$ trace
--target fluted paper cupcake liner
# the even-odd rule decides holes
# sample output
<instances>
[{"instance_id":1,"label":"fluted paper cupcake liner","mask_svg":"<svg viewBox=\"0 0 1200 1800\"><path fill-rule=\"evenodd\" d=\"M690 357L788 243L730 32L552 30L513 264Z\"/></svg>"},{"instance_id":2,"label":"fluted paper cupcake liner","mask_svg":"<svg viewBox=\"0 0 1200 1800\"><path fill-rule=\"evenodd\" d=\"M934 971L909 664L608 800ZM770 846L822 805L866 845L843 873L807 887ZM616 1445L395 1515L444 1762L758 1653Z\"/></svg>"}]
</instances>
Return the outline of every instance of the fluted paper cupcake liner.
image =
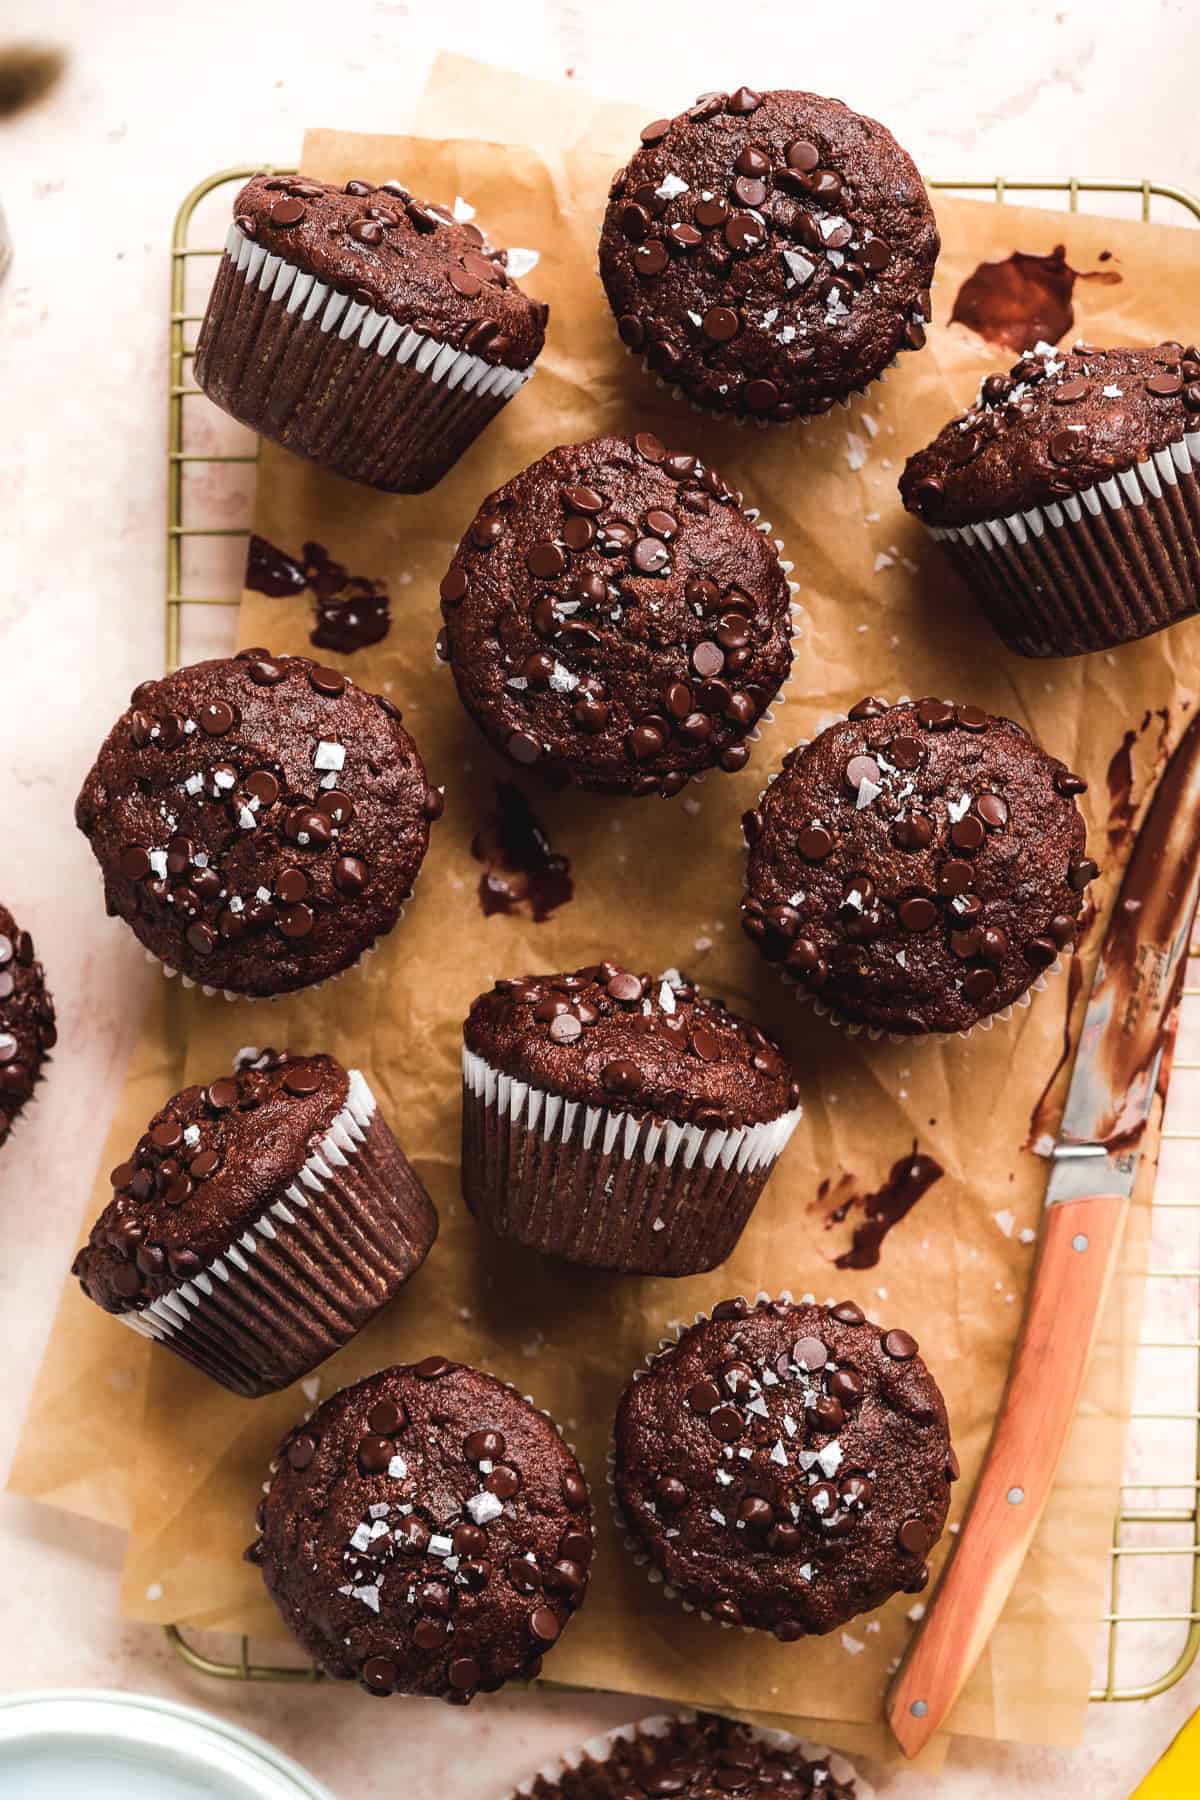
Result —
<instances>
[{"instance_id":1,"label":"fluted paper cupcake liner","mask_svg":"<svg viewBox=\"0 0 1200 1800\"><path fill-rule=\"evenodd\" d=\"M463 1046L462 1192L472 1213L499 1235L579 1264L642 1274L687 1275L714 1268L731 1253L769 1176L801 1115L798 1107L766 1123L728 1129L706 1128L574 1102L502 1073Z\"/></svg>"},{"instance_id":2,"label":"fluted paper cupcake liner","mask_svg":"<svg viewBox=\"0 0 1200 1800\"><path fill-rule=\"evenodd\" d=\"M577 1769L585 1757L601 1765L620 1742L631 1742L638 1736L654 1738L665 1736L676 1722L691 1723L698 1716L692 1709L681 1709L671 1714L657 1714L589 1738L572 1750L543 1764L533 1775L503 1796L501 1800L527 1800L536 1793L538 1781L554 1785L568 1772ZM809 1762L828 1761L831 1773L841 1783L855 1782L856 1800L874 1800L874 1791L846 1758L836 1751L779 1729L753 1726L748 1728L755 1739L777 1750L793 1753Z\"/></svg>"},{"instance_id":3,"label":"fluted paper cupcake liner","mask_svg":"<svg viewBox=\"0 0 1200 1800\"><path fill-rule=\"evenodd\" d=\"M781 963L770 963L778 977L791 991L797 1003L811 1007L814 1013L851 1037L864 1036L873 1042L885 1040L893 1044L913 1045L943 1041L950 1037L968 1038L978 1031L990 1031L998 1023L1010 1023L1016 1009L1031 1006L1033 993L1046 989L1048 977L1062 973L1062 957L1057 957L1053 964L1038 972L1025 990L1006 1006L977 1020L973 1025L955 1032L899 1033L848 1016L810 990ZM781 773L779 769L759 792L759 804ZM887 706L910 704L911 697L903 694L895 702L884 700ZM846 722L848 714L837 714L830 724ZM812 740L799 739L792 749L804 748Z\"/></svg>"},{"instance_id":4,"label":"fluted paper cupcake liner","mask_svg":"<svg viewBox=\"0 0 1200 1800\"><path fill-rule=\"evenodd\" d=\"M1010 649L1029 657L1065 656L1112 648L1164 628L1200 610L1200 431L1191 433L1133 467L1060 501L959 527L928 527L981 601L993 626Z\"/></svg>"},{"instance_id":5,"label":"fluted paper cupcake liner","mask_svg":"<svg viewBox=\"0 0 1200 1800\"><path fill-rule=\"evenodd\" d=\"M205 1268L144 1308L114 1315L132 1329L162 1344L236 1393L252 1398L288 1386L350 1340L418 1268L436 1235L437 1221L431 1201L406 1164L362 1074L351 1069L346 1104L295 1177L245 1230L237 1234Z\"/></svg>"},{"instance_id":6,"label":"fluted paper cupcake liner","mask_svg":"<svg viewBox=\"0 0 1200 1800\"><path fill-rule=\"evenodd\" d=\"M407 326L346 295L251 240L231 224L197 345L194 362L196 381L213 400L238 419L288 448L356 481L392 492L421 492L434 485L534 371L492 364Z\"/></svg>"}]
</instances>

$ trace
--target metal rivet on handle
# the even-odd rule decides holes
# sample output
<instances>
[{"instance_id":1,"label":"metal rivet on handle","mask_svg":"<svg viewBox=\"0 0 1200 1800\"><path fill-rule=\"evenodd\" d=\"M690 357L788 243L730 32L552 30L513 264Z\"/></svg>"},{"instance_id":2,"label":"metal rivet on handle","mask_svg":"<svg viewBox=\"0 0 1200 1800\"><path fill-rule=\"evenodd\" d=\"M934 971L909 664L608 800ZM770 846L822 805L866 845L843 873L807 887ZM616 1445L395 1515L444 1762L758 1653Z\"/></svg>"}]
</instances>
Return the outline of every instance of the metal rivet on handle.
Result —
<instances>
[{"instance_id":1,"label":"metal rivet on handle","mask_svg":"<svg viewBox=\"0 0 1200 1800\"><path fill-rule=\"evenodd\" d=\"M922 1699L918 1699L911 1704L910 1709L911 1715L917 1718L922 1718L926 1716L928 1711L928 1704Z\"/></svg>"},{"instance_id":2,"label":"metal rivet on handle","mask_svg":"<svg viewBox=\"0 0 1200 1800\"><path fill-rule=\"evenodd\" d=\"M1025 1496L1023 1487L1015 1486L1010 1488L1007 1495L1007 1499L1010 1504L1015 1506L1022 1503Z\"/></svg>"},{"instance_id":3,"label":"metal rivet on handle","mask_svg":"<svg viewBox=\"0 0 1200 1800\"><path fill-rule=\"evenodd\" d=\"M1089 1240L1087 1234L1079 1233L1072 1238L1072 1247L1075 1252L1081 1253L1087 1250L1089 1246Z\"/></svg>"}]
</instances>

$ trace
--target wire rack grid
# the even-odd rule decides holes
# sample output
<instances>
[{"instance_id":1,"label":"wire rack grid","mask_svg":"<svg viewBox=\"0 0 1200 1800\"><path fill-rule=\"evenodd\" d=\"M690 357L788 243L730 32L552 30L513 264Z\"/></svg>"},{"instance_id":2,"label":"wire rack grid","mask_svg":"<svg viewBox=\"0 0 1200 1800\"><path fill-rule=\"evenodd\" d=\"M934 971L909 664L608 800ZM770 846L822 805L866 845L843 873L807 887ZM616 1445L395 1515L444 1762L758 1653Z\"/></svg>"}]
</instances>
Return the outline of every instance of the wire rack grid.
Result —
<instances>
[{"instance_id":1,"label":"wire rack grid","mask_svg":"<svg viewBox=\"0 0 1200 1800\"><path fill-rule=\"evenodd\" d=\"M1107 1599L1093 1701L1142 1701L1168 1690L1188 1672L1200 1651L1200 1265L1200 1131L1192 1124L1200 1112L1200 951L1193 943L1171 1091L1162 1135L1144 1316L1154 1331L1140 1340L1126 1475L1113 1528ZM262 164L214 172L194 188L179 208L172 241L168 416L168 510L166 546L165 661L168 671L180 666L187 632L189 656L229 649L229 609L237 608L253 503L257 439L218 412L191 379L191 360L214 260L221 255L232 189L258 170L288 175L294 169ZM1150 180L1013 180L997 178L931 181L930 187L958 195L990 195L1000 205L1017 195L1077 212L1086 196L1104 202L1097 210L1153 222L1200 223L1200 196ZM244 1636L235 1656L207 1655L171 1624L164 1629L174 1651L197 1672L220 1679L311 1683L323 1678L313 1666L256 1662ZM1187 1393L1189 1404L1155 1405L1158 1395Z\"/></svg>"}]
</instances>

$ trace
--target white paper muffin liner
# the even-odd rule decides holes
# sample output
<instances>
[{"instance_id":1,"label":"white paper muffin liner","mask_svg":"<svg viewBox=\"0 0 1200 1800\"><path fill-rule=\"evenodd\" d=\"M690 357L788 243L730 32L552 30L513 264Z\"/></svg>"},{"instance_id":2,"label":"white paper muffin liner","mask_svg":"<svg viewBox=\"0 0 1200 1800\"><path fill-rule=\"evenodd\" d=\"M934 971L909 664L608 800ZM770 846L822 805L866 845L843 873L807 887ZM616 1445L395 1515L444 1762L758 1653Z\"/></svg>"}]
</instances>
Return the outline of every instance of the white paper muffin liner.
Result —
<instances>
[{"instance_id":1,"label":"white paper muffin liner","mask_svg":"<svg viewBox=\"0 0 1200 1800\"><path fill-rule=\"evenodd\" d=\"M347 1342L401 1286L424 1259L436 1230L436 1215L427 1196L407 1167L363 1075L351 1068L346 1103L287 1187L204 1268L144 1307L114 1314L126 1327L169 1348L236 1393L253 1397L286 1386Z\"/></svg>"},{"instance_id":2,"label":"white paper muffin liner","mask_svg":"<svg viewBox=\"0 0 1200 1800\"><path fill-rule=\"evenodd\" d=\"M1027 656L1069 655L1110 648L1166 627L1200 609L1200 429L1127 469L1064 499L963 526L927 526L981 600L995 629L1012 650Z\"/></svg>"},{"instance_id":3,"label":"white paper muffin liner","mask_svg":"<svg viewBox=\"0 0 1200 1800\"><path fill-rule=\"evenodd\" d=\"M253 241L231 223L197 345L195 367L198 384L225 410L289 448L351 478L388 491L422 491L433 485L506 402L531 378L535 369L493 364L405 325L341 292Z\"/></svg>"},{"instance_id":4,"label":"white paper muffin liner","mask_svg":"<svg viewBox=\"0 0 1200 1800\"><path fill-rule=\"evenodd\" d=\"M1010 1023L1016 1010L1030 1007L1034 993L1045 990L1048 977L1061 974L1064 960L1059 956L1052 964L1037 973L1026 989L1006 1006L980 1018L971 1026L952 1032L901 1033L848 1017L805 987L801 980L779 963L769 963L780 981L789 989L798 1004L809 1006L814 1013L851 1037L864 1036L871 1042L886 1041L893 1044L910 1045L943 1042L953 1037L965 1039L980 1031L990 1031L998 1023ZM760 790L756 804L760 804L772 785L784 772L781 767ZM903 694L894 702L880 696L886 706L910 704L911 697ZM848 714L836 714L829 724L847 723ZM813 740L800 738L791 749L803 749Z\"/></svg>"},{"instance_id":5,"label":"white paper muffin liner","mask_svg":"<svg viewBox=\"0 0 1200 1800\"><path fill-rule=\"evenodd\" d=\"M728 1129L706 1128L572 1101L501 1072L463 1045L463 1194L471 1211L499 1235L574 1262L633 1273L688 1275L714 1267L731 1253L770 1174L802 1114L799 1106L768 1122Z\"/></svg>"},{"instance_id":6,"label":"white paper muffin liner","mask_svg":"<svg viewBox=\"0 0 1200 1800\"><path fill-rule=\"evenodd\" d=\"M679 1709L669 1714L657 1714L589 1738L570 1751L545 1763L530 1777L502 1796L502 1800L529 1800L539 1779L549 1785L559 1781L566 1772L577 1769L585 1757L602 1764L619 1742L631 1742L638 1736L654 1738L665 1736L675 1722L693 1722L698 1715L693 1709ZM844 1756L826 1746L798 1738L780 1729L752 1726L748 1730L755 1739L781 1751L794 1753L808 1762L828 1761L832 1775L841 1783L855 1782L856 1800L874 1800L874 1790Z\"/></svg>"}]
</instances>

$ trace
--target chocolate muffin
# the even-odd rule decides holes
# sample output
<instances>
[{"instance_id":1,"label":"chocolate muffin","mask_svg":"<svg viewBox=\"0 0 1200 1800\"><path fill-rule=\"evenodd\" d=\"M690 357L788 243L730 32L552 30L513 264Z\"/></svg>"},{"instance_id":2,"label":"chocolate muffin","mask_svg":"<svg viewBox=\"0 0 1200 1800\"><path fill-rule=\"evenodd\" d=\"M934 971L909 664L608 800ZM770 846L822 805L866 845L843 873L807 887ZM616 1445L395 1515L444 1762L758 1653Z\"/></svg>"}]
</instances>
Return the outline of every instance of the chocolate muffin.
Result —
<instances>
[{"instance_id":1,"label":"chocolate muffin","mask_svg":"<svg viewBox=\"0 0 1200 1800\"><path fill-rule=\"evenodd\" d=\"M724 1301L649 1360L621 1396L615 1427L614 1496L633 1549L662 1573L668 1594L720 1622L771 1631L783 1641L824 1634L900 1592L919 1593L929 1580L926 1556L943 1531L957 1469L941 1393L906 1330L881 1330L851 1301L832 1306L762 1299Z\"/></svg>"},{"instance_id":2,"label":"chocolate muffin","mask_svg":"<svg viewBox=\"0 0 1200 1800\"><path fill-rule=\"evenodd\" d=\"M842 1020L900 1035L967 1031L1017 1002L1075 941L1087 886L1099 871L1085 851L1085 824L1074 799L1087 784L1038 746L1020 725L975 707L930 698L896 705L868 698L810 743L796 747L743 825L749 849L742 926L764 955Z\"/></svg>"},{"instance_id":3,"label":"chocolate muffin","mask_svg":"<svg viewBox=\"0 0 1200 1800\"><path fill-rule=\"evenodd\" d=\"M501 980L474 1002L464 1027L462 1185L467 1204L478 1219L500 1235L577 1263L635 1273L681 1276L711 1269L730 1255L801 1114L798 1085L781 1051L766 1035L673 969L654 979L606 962L570 973Z\"/></svg>"},{"instance_id":4,"label":"chocolate muffin","mask_svg":"<svg viewBox=\"0 0 1200 1800\"><path fill-rule=\"evenodd\" d=\"M357 688L346 675L308 660L255 650L199 663L139 685L104 744L76 802L76 822L88 837L103 873L108 912L123 917L153 957L207 991L265 997L303 988L346 970L400 918L427 847L430 823L444 806L392 701Z\"/></svg>"},{"instance_id":5,"label":"chocolate muffin","mask_svg":"<svg viewBox=\"0 0 1200 1800\"><path fill-rule=\"evenodd\" d=\"M921 348L932 310L928 292L941 242L924 186L913 162L884 127L835 100L789 89L756 93L745 87L703 95L685 114L653 121L641 132L642 146L613 181L600 242L600 272L623 341L652 371L698 407L773 423L818 413L877 379L900 350Z\"/></svg>"},{"instance_id":6,"label":"chocolate muffin","mask_svg":"<svg viewBox=\"0 0 1200 1800\"><path fill-rule=\"evenodd\" d=\"M180 1091L156 1114L126 1161L112 1170L113 1195L72 1266L87 1297L141 1334L154 1339L236 1393L252 1398L289 1385L352 1338L421 1265L438 1233L437 1213L382 1117L365 1078L325 1055L299 1056L269 1050L244 1052L233 1075Z\"/></svg>"},{"instance_id":7,"label":"chocolate muffin","mask_svg":"<svg viewBox=\"0 0 1200 1800\"><path fill-rule=\"evenodd\" d=\"M277 443L356 481L392 492L420 492L434 485L530 376L543 343L548 307L522 293L513 276L529 254L493 249L475 223L459 221L443 207L418 200L399 182L348 181L342 188L305 177L259 175L240 191L198 341L194 365L197 382L217 405Z\"/></svg>"},{"instance_id":8,"label":"chocolate muffin","mask_svg":"<svg viewBox=\"0 0 1200 1800\"><path fill-rule=\"evenodd\" d=\"M43 966L36 958L33 941L29 933L19 928L9 910L0 903L0 1146L6 1142L15 1120L32 1097L57 1039L54 1003L46 987Z\"/></svg>"},{"instance_id":9,"label":"chocolate muffin","mask_svg":"<svg viewBox=\"0 0 1200 1800\"><path fill-rule=\"evenodd\" d=\"M789 563L780 560L781 543L717 473L691 454L671 454L652 432L628 438L604 437L554 450L488 497L461 543L440 589L445 620L438 652L450 661L463 704L497 751L553 780L607 793L674 795L694 775L713 766L731 773L745 766L756 727L792 669Z\"/></svg>"},{"instance_id":10,"label":"chocolate muffin","mask_svg":"<svg viewBox=\"0 0 1200 1800\"><path fill-rule=\"evenodd\" d=\"M564 1758L556 1769L545 1769L507 1799L530 1796L532 1800L643 1800L643 1796L670 1795L682 1800L726 1800L731 1793L753 1800L855 1800L860 1793L850 1766L836 1753L817 1751L780 1731L765 1731L709 1713L651 1718L585 1744L577 1757Z\"/></svg>"},{"instance_id":11,"label":"chocolate muffin","mask_svg":"<svg viewBox=\"0 0 1200 1800\"><path fill-rule=\"evenodd\" d=\"M1042 343L1004 374L987 376L972 407L907 462L899 484L905 506L922 519L967 581L1008 648L1028 656L1072 655L1127 643L1196 613L1200 597L1200 350L1169 341L1152 349L1099 349L1080 343L1069 353Z\"/></svg>"},{"instance_id":12,"label":"chocolate muffin","mask_svg":"<svg viewBox=\"0 0 1200 1800\"><path fill-rule=\"evenodd\" d=\"M358 1682L373 1695L418 1694L463 1704L514 1679L529 1681L585 1596L593 1548L592 1511L586 1484L575 1458L549 1416L496 1377L433 1355L414 1365L391 1367L337 1393L282 1442L257 1519L259 1537L248 1551L290 1630L329 1676Z\"/></svg>"}]
</instances>

